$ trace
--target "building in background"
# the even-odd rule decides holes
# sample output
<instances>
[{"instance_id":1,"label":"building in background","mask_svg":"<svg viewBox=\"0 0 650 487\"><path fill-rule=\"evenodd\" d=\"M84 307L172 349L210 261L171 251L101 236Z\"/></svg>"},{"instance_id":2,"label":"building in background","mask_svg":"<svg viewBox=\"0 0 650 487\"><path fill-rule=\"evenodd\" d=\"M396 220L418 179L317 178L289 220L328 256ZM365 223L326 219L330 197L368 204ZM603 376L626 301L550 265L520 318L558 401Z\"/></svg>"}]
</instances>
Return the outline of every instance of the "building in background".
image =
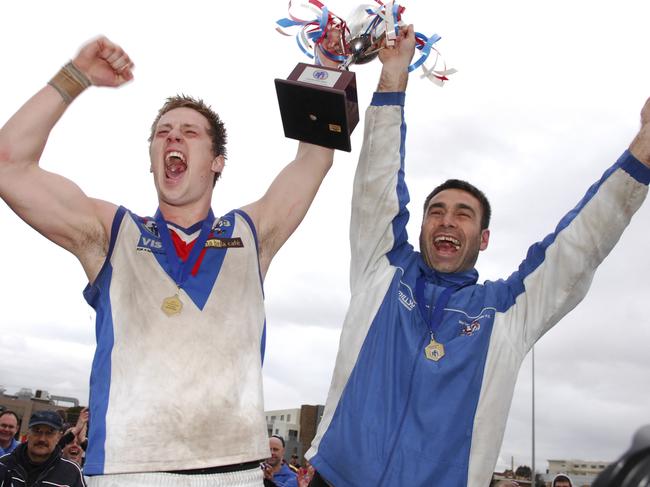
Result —
<instances>
[{"instance_id":1,"label":"building in background","mask_svg":"<svg viewBox=\"0 0 650 487\"><path fill-rule=\"evenodd\" d=\"M572 480L574 486L578 487L591 485L595 479L611 462L597 461L589 461L577 459L561 459L557 460L549 459L548 461L549 467L546 474L543 477L548 486L557 474L562 473L567 474Z\"/></svg>"},{"instance_id":2,"label":"building in background","mask_svg":"<svg viewBox=\"0 0 650 487\"><path fill-rule=\"evenodd\" d=\"M291 455L297 455L301 463L303 463L303 456L310 446L315 434L323 413L324 405L302 405L300 408L265 411L268 434L282 436L285 441L285 461L289 462Z\"/></svg>"},{"instance_id":3,"label":"building in background","mask_svg":"<svg viewBox=\"0 0 650 487\"><path fill-rule=\"evenodd\" d=\"M78 399L70 397L52 395L48 392L43 390L37 390L34 394L30 388L22 388L15 394L6 394L6 389L0 386L0 410L9 409L16 413L21 419L21 425L19 431L19 437L22 438L26 435L28 427L28 421L22 419L30 417L33 412L44 410L50 410L59 412L65 419L65 414L68 409L73 407L78 409L79 405ZM76 421L76 418L67 418L68 421Z\"/></svg>"}]
</instances>

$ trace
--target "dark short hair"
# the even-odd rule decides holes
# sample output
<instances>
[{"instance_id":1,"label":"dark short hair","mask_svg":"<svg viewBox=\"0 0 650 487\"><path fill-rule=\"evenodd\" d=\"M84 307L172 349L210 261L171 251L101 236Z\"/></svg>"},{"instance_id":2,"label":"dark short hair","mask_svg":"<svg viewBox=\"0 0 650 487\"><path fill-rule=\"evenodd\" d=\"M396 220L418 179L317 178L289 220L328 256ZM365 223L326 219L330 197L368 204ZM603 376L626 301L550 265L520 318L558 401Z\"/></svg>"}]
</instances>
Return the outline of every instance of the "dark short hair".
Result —
<instances>
[{"instance_id":1,"label":"dark short hair","mask_svg":"<svg viewBox=\"0 0 650 487\"><path fill-rule=\"evenodd\" d=\"M218 114L208 105L201 99L194 98L187 95L181 94L172 97L168 97L163 105L159 110L157 115L152 124L150 134L148 141L151 143L155 134L157 124L162 116L166 113L177 108L189 108L195 110L207 119L210 127L208 133L212 141L212 150L215 157L219 155L227 157L226 145L227 139L227 133L224 125ZM215 174L214 179L215 184L221 174L221 172Z\"/></svg>"},{"instance_id":2,"label":"dark short hair","mask_svg":"<svg viewBox=\"0 0 650 487\"><path fill-rule=\"evenodd\" d=\"M283 448L285 447L285 441L283 437L279 435L273 434L275 435L271 435L271 438L275 438L279 440L280 440L281 443Z\"/></svg>"},{"instance_id":3,"label":"dark short hair","mask_svg":"<svg viewBox=\"0 0 650 487\"><path fill-rule=\"evenodd\" d=\"M491 207L487 198L483 192L471 184L463 180L453 179L449 179L435 188L426 198L424 204L424 213L427 210L430 200L436 195L444 190L453 189L464 191L472 195L479 201L482 210L481 221L481 229L483 230L489 227L491 216Z\"/></svg>"},{"instance_id":4,"label":"dark short hair","mask_svg":"<svg viewBox=\"0 0 650 487\"><path fill-rule=\"evenodd\" d=\"M553 484L551 485L555 486L556 482L559 481L566 481L570 483L572 485L571 479L566 475L564 474L558 474L553 480Z\"/></svg>"}]
</instances>

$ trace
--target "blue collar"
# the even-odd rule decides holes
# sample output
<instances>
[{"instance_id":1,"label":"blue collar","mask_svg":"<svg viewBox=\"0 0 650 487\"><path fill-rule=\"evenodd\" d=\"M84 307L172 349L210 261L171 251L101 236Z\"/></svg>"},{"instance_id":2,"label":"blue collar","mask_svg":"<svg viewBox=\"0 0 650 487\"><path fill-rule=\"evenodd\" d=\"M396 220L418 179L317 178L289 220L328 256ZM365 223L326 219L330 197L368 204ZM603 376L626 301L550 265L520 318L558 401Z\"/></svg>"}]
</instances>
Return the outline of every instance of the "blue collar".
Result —
<instances>
[{"instance_id":1,"label":"blue collar","mask_svg":"<svg viewBox=\"0 0 650 487\"><path fill-rule=\"evenodd\" d=\"M443 273L429 267L421 257L419 265L422 276L426 281L438 286L447 287L456 287L458 288L476 284L479 276L478 271L474 268L467 271L455 273Z\"/></svg>"}]
</instances>

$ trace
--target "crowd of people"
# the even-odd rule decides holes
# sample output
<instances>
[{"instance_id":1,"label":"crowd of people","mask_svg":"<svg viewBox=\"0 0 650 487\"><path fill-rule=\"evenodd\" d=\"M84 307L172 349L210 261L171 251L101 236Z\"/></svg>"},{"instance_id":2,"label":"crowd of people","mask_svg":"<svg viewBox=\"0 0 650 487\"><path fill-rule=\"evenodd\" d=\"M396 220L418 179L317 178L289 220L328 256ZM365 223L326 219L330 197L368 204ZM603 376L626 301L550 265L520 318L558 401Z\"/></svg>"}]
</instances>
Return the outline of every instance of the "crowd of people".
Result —
<instances>
[{"instance_id":1,"label":"crowd of people","mask_svg":"<svg viewBox=\"0 0 650 487\"><path fill-rule=\"evenodd\" d=\"M29 487L36 486L56 485L64 487L85 487L85 483L82 472L85 450L87 443L86 434L89 414L87 409L82 409L75 425L68 425L57 411L44 410L35 412L29 417L27 434L24 442L19 442L16 437L19 430L20 420L17 414L10 410L5 410L0 413L0 447L3 453L0 457L0 485L10 487L21 485Z\"/></svg>"},{"instance_id":2,"label":"crowd of people","mask_svg":"<svg viewBox=\"0 0 650 487\"><path fill-rule=\"evenodd\" d=\"M37 411L29 417L28 430L23 442L18 441L17 437L20 426L20 419L16 413L10 410L0 411L0 485L10 487L16 485L16 480L27 487L36 486L57 485L61 487L78 487L85 486L83 475L83 464L88 441L86 436L89 416L89 409L85 408L80 411L76 425L71 425L65 422L64 411ZM270 457L260 465L264 473L264 487L308 487L315 475L315 468L304 458L301 466L298 455L292 454L288 463L285 459L286 446L284 438L278 435L272 435L269 439ZM573 487L570 477L565 474L559 474L552 480L551 487ZM494 487L519 487L517 480L501 480L496 483Z\"/></svg>"},{"instance_id":3,"label":"crowd of people","mask_svg":"<svg viewBox=\"0 0 650 487\"><path fill-rule=\"evenodd\" d=\"M85 452L88 445L87 432L89 412L86 407L79 412L78 420L74 426L65 422L65 412L45 410L35 412L30 416L27 433L21 442L17 438L21 422L20 418L14 411L4 410L0 412L0 487L11 487L16 485L16 481L28 487L36 486L55 485L62 487L76 487L85 486L83 471ZM289 463L285 459L285 439L278 435L272 435L269 439L270 456L260 466L264 473L264 486L269 487L308 487L315 472L307 460L302 466L297 455L292 454Z\"/></svg>"}]
</instances>

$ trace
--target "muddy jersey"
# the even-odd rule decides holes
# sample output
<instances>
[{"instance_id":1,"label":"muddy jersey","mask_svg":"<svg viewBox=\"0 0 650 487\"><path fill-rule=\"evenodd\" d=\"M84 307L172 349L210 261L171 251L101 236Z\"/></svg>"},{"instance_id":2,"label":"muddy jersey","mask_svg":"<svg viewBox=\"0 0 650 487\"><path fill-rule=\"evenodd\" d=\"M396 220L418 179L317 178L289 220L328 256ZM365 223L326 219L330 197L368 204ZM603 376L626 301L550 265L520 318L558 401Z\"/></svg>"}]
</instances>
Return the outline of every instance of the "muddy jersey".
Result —
<instances>
[{"instance_id":1,"label":"muddy jersey","mask_svg":"<svg viewBox=\"0 0 650 487\"><path fill-rule=\"evenodd\" d=\"M84 297L96 311L96 348L90 380L90 413L89 444L84 471L86 475L184 470L242 463L268 457L268 443L263 405L261 372L265 318L255 227L246 213L236 210L213 220L197 260L181 286L172 276L175 263L166 254L160 232L165 230L153 218L141 218L120 206L114 219L108 256L95 282L84 290ZM163 302L167 297L182 304L182 309L175 305L163 310ZM189 229L176 229L188 235L199 232L202 222Z\"/></svg>"}]
</instances>

